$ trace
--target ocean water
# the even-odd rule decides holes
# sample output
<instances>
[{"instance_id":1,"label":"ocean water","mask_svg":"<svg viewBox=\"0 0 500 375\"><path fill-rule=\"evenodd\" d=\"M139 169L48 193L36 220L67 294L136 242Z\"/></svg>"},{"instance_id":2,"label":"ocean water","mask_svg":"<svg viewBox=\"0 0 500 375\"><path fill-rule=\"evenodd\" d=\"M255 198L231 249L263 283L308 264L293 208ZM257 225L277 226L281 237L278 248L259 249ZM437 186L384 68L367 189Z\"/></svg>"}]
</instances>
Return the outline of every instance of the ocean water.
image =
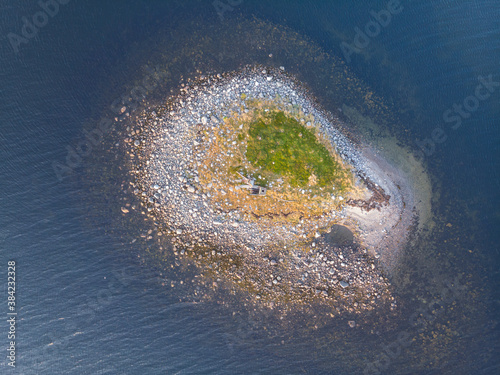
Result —
<instances>
[{"instance_id":1,"label":"ocean water","mask_svg":"<svg viewBox=\"0 0 500 375\"><path fill-rule=\"evenodd\" d=\"M332 55L347 59L340 42L354 43L357 28L363 29L374 12L387 9L387 1L227 1L215 7L211 1L85 2L68 1L16 52L8 33L22 34L23 16L30 20L42 9L36 2L14 4L5 0L0 3L0 239L1 310L0 347L7 349L7 261L16 260L16 368L8 367L7 350L0 354L0 373L39 374L333 374L370 373L368 365L382 360L383 347L390 344L398 333L409 332L415 343L397 353L380 372L390 374L492 374L500 372L498 312L499 250L499 150L500 86L492 84L490 95L462 116L460 128L443 119L444 113L474 94L481 77L500 83L500 3L493 0L416 2L401 1L402 10L363 48L349 56L346 67L388 102L397 122L385 124L422 157L433 182L433 209L435 224L426 243L414 252L420 254L413 270L409 264L394 282L404 311L426 304L436 291L431 284L438 272L465 285L461 292L423 332L410 332L404 312L398 321L387 322L387 330L350 330L342 319L315 331L312 321L290 320L289 326L278 324L264 314L219 300L209 303L183 297L184 283L170 289L159 265L142 259L149 257L127 237L127 228L118 226L103 186L87 179L117 162L113 156L97 150L78 164L69 177L59 181L52 164L64 161L70 148L84 137L83 131L111 105L116 97L137 75L137 68L149 60L145 53L162 54L158 47L179 51L178 29L192 21L226 27L255 18L291 29ZM112 186L119 194L121 180Z\"/></svg>"}]
</instances>

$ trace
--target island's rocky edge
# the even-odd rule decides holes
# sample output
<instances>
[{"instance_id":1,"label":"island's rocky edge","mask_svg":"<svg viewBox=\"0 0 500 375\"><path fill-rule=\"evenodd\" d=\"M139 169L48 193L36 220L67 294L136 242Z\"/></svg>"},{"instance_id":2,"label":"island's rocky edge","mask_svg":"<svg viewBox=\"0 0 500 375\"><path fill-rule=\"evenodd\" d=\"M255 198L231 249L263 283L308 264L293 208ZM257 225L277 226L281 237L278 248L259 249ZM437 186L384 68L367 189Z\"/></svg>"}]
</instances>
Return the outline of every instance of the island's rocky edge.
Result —
<instances>
[{"instance_id":1,"label":"island's rocky edge","mask_svg":"<svg viewBox=\"0 0 500 375\"><path fill-rule=\"evenodd\" d=\"M371 148L359 141L354 142L339 131L342 126L341 120L322 109L299 83L279 70L257 67L248 67L240 71L222 75L203 77L182 86L179 94L158 107L146 109L138 118L125 141L129 146L134 192L141 198L146 212L154 217L160 231L173 238L175 257L185 259L199 267L204 276L213 280L213 286L224 284L248 293L257 302L267 304L301 304L320 300L334 305L337 311L361 312L383 304L394 308L396 304L385 272L396 265L399 252L406 244L408 233L416 218L414 195L406 176ZM335 151L352 170L356 185L363 187L366 196L335 197L338 209L316 217L299 218L298 222L247 220L239 210L224 210L223 201L215 203L213 199L215 186L200 181L200 170L210 147L202 147L215 138L215 132L228 120L247 111L250 99L274 104L302 123L313 127L330 142ZM332 228L347 227L354 235L354 240L343 244L332 237Z\"/></svg>"}]
</instances>

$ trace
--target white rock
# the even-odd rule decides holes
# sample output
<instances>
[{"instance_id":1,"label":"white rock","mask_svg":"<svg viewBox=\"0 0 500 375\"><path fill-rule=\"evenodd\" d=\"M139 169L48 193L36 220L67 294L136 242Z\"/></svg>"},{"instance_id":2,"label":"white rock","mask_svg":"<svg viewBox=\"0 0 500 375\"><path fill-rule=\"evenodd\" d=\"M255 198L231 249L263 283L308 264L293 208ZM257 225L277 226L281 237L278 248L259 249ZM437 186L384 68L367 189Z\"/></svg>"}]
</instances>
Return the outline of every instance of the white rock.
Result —
<instances>
[{"instance_id":1,"label":"white rock","mask_svg":"<svg viewBox=\"0 0 500 375\"><path fill-rule=\"evenodd\" d=\"M344 281L340 281L340 286L343 288L345 288L349 286L349 283L348 283Z\"/></svg>"}]
</instances>

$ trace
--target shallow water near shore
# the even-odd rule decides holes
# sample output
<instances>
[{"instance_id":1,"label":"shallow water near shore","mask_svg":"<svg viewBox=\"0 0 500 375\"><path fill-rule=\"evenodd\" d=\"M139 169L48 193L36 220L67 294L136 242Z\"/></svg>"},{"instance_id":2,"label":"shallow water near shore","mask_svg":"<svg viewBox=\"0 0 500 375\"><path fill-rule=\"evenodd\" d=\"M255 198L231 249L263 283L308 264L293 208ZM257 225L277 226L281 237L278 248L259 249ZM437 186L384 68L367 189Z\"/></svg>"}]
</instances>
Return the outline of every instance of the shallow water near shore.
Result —
<instances>
[{"instance_id":1,"label":"shallow water near shore","mask_svg":"<svg viewBox=\"0 0 500 375\"><path fill-rule=\"evenodd\" d=\"M469 127L448 133L449 139L421 162L415 141L429 136L444 110L473 91L479 74L493 73L495 52L484 44L485 58L479 62L473 58L481 28L474 26L461 51L441 49L439 40L422 48L432 74L415 62L417 51L403 58L407 38L423 31L421 23L403 27L416 13L429 23L434 16L453 24L465 5L452 6L454 13L408 2L408 14L390 24L398 33L385 33L349 65L342 61L338 35L351 35L355 26L364 25L369 9L380 9L385 4L364 2L365 11L353 11L350 17L335 16L351 9L342 3L335 9L309 2L262 4L246 0L220 20L210 3L182 2L169 8L159 2L122 9L77 4L56 18L28 45L20 61L7 54L4 63L11 79L5 81L5 98L16 103L1 112L6 124L1 135L7 146L1 167L11 184L3 184L2 206L6 214L0 235L2 261L14 257L18 261L20 310L19 369L25 374L102 373L289 373L331 374L359 373L388 365L387 373L494 373L498 354L495 342L498 332L495 310L498 256L495 229L498 179L493 139L499 139L493 123L498 113L498 95L471 116ZM415 187L415 201L427 202L395 267L386 273L398 306L393 310L386 306L363 314L339 313L331 307L313 303L298 311L249 303L246 295L217 280L218 288L200 286L198 268L173 256L166 237L157 237L154 221L141 214L127 175L128 156L122 148L131 119L144 108L157 106L178 92L180 84L193 77L234 71L249 63L284 69L303 83L321 106L342 118L347 136L362 139L408 176ZM61 184L53 173L52 160L65 161L68 145L75 148L88 132L95 130L103 117L115 124L102 141ZM115 101L152 75L163 82L155 87L123 114ZM73 24L72 33L90 42L77 48L71 38L58 33ZM461 56L446 79L440 74L444 59ZM352 241L349 233L339 229L332 242ZM47 52L58 45L67 63ZM463 76L462 66L472 66L469 82ZM36 86L36 95L22 85L15 80ZM11 8L12 15L35 12ZM89 43L104 34L107 42ZM446 90L441 83L446 80L454 87ZM169 24L157 14L169 14ZM476 7L495 6L490 1ZM24 70L23 66L29 66L36 74ZM442 40L450 37L441 29ZM127 19L132 26L121 27Z\"/></svg>"}]
</instances>

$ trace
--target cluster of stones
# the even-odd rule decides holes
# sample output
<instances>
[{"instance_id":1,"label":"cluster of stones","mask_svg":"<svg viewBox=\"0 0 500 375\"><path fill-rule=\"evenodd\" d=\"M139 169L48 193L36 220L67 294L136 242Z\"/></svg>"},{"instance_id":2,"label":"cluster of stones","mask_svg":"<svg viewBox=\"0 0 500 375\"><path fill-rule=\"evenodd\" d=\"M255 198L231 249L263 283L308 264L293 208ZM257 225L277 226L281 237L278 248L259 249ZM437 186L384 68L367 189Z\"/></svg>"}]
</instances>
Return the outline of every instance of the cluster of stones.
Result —
<instances>
[{"instance_id":1,"label":"cluster of stones","mask_svg":"<svg viewBox=\"0 0 500 375\"><path fill-rule=\"evenodd\" d=\"M270 101L296 115L299 122L306 123L313 117L314 122L306 125L316 127L340 157L356 171L362 171L363 163L356 149L334 126L339 120L321 111L298 84L279 71L249 68L233 74L206 77L181 85L180 93L161 106L144 111L136 120L136 125L130 129L125 141L129 146L134 193L141 198L145 214L152 216L161 232L172 237L175 255L180 258L188 258L201 269L202 273L214 280L227 282L264 303L289 302L303 303L320 299L334 303L338 310L359 311L372 308L379 303L392 303L387 281L375 266L363 247L355 245L340 248L325 240L331 224L346 217L341 204L337 204L338 210L326 212L318 217L301 219L295 222L264 220L251 220L238 208L226 209L227 201L219 199L230 192L213 183L204 181L203 172L209 168L223 167L224 157L210 159L210 163L206 163L211 142L215 142L217 134L227 120L248 111L247 100Z\"/></svg>"},{"instance_id":2,"label":"cluster of stones","mask_svg":"<svg viewBox=\"0 0 500 375\"><path fill-rule=\"evenodd\" d=\"M236 210L245 221L249 220L295 222L301 221L299 228L312 217L334 220L337 212L341 209L344 199L339 190L335 191L335 186L316 187L316 177L313 173L309 179L308 186L292 187L285 175L268 182L267 190L264 190L247 177L233 171L236 166L252 172L253 176L261 179L262 167L255 168L246 156L249 125L258 120L269 121L268 114L282 113L288 117L297 118L305 124L304 129L313 128L314 118L312 114L306 115L289 104L278 100L250 99L246 94L242 94L242 103L238 103L242 114L233 111L230 117L219 123L218 127L202 126L202 135L197 135L196 160L202 160L202 165L198 170L199 176L196 186L197 190L204 191L211 195L212 204L221 212L228 213ZM324 141L332 156L336 154L328 141ZM312 234L312 230L299 230L305 239L307 233ZM202 117L202 125L207 125L207 121ZM216 119L211 119L211 123L216 123ZM339 164L344 164L339 156ZM275 148L268 151L273 154ZM255 193L248 194L249 190Z\"/></svg>"}]
</instances>

